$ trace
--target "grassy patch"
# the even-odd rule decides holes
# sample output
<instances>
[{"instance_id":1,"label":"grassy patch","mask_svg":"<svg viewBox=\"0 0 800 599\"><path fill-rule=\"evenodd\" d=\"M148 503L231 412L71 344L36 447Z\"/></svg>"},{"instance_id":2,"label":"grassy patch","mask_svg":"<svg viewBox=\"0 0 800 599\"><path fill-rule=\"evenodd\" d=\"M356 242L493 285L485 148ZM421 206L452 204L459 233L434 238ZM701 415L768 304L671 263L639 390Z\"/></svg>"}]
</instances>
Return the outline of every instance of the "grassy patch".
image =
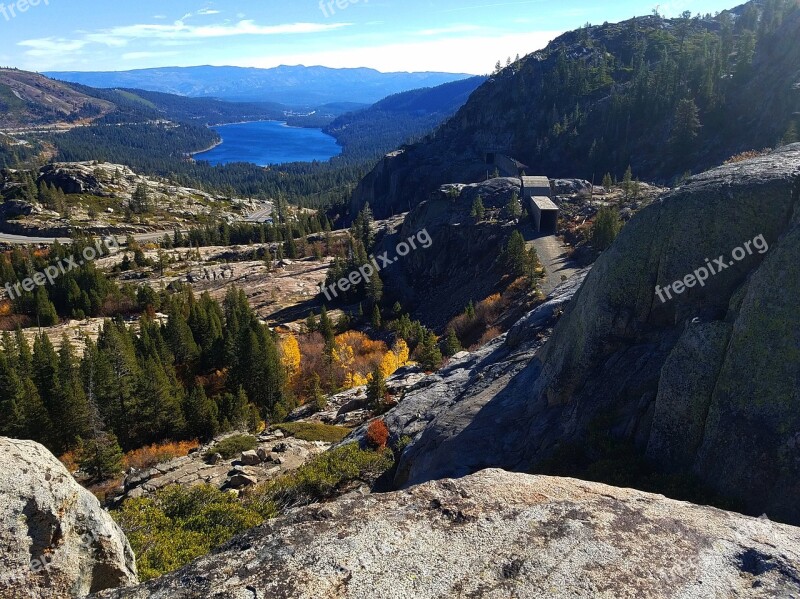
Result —
<instances>
[{"instance_id":1,"label":"grassy patch","mask_svg":"<svg viewBox=\"0 0 800 599\"><path fill-rule=\"evenodd\" d=\"M112 516L126 534L135 553L140 580L145 581L178 569L226 542L236 535L260 524L263 520L262 516L230 495L211 486L204 485L188 489L178 486L171 486L157 492L154 497L128 500L120 510L112 512Z\"/></svg>"},{"instance_id":2,"label":"grassy patch","mask_svg":"<svg viewBox=\"0 0 800 599\"><path fill-rule=\"evenodd\" d=\"M297 422L276 425L272 428L283 431L287 435L292 436L298 439L311 442L316 441L322 441L330 443L337 443L343 440L346 436L350 434L351 430L343 427L310 422Z\"/></svg>"},{"instance_id":3,"label":"grassy patch","mask_svg":"<svg viewBox=\"0 0 800 599\"><path fill-rule=\"evenodd\" d=\"M245 504L265 517L273 517L288 508L305 505L330 499L347 491L361 483L371 485L385 472L393 466L394 460L391 450L385 449L380 451L362 450L354 443L323 453L291 473L258 486L246 496Z\"/></svg>"},{"instance_id":4,"label":"grassy patch","mask_svg":"<svg viewBox=\"0 0 800 599\"><path fill-rule=\"evenodd\" d=\"M254 450L257 446L257 439L251 435L239 434L241 435L234 435L223 440L213 446L204 454L206 458L218 453L225 459L232 459L245 451Z\"/></svg>"}]
</instances>

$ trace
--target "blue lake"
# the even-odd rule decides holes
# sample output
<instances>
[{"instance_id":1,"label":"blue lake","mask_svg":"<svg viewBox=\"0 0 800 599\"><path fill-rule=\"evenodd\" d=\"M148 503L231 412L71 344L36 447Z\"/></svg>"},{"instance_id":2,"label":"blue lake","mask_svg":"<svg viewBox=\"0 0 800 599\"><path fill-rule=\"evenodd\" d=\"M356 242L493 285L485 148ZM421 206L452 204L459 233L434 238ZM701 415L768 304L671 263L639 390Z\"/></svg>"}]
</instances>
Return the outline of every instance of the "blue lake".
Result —
<instances>
[{"instance_id":1,"label":"blue lake","mask_svg":"<svg viewBox=\"0 0 800 599\"><path fill-rule=\"evenodd\" d=\"M207 161L214 165L226 164L234 162L248 162L262 166L292 162L326 161L342 152L334 138L317 129L291 127L276 121L260 121L217 126L212 128L222 137L222 143L211 150L194 155L195 160Z\"/></svg>"}]
</instances>

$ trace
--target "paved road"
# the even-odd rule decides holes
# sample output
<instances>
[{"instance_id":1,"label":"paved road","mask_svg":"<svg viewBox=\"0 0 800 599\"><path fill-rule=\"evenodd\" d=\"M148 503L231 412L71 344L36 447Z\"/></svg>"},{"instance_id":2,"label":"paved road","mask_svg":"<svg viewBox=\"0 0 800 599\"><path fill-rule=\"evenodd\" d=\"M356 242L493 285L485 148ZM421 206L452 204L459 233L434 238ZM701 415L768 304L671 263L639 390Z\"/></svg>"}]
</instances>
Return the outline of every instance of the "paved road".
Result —
<instances>
[{"instance_id":1,"label":"paved road","mask_svg":"<svg viewBox=\"0 0 800 599\"><path fill-rule=\"evenodd\" d=\"M17 235L5 233L0 233L0 243L16 244L20 245L33 244L53 244L56 240L62 243L69 243L72 241L68 238L37 237ZM160 231L134 235L135 239L140 242L151 242L160 241L166 233L171 237L175 231ZM124 242L126 236L118 236L119 242Z\"/></svg>"},{"instance_id":2,"label":"paved road","mask_svg":"<svg viewBox=\"0 0 800 599\"><path fill-rule=\"evenodd\" d=\"M259 223L263 223L272 217L272 206L270 206L254 212L245 218L245 222Z\"/></svg>"}]
</instances>

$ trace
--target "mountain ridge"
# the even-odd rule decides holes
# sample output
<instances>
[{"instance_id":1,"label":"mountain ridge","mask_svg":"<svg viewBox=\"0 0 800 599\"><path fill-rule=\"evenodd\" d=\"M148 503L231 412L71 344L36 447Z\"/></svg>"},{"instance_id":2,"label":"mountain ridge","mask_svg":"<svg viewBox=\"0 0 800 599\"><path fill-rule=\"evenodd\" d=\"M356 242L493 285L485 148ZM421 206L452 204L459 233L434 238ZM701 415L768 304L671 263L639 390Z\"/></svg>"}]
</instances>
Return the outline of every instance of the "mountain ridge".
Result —
<instances>
[{"instance_id":1,"label":"mountain ridge","mask_svg":"<svg viewBox=\"0 0 800 599\"><path fill-rule=\"evenodd\" d=\"M50 71L43 74L53 78L103 88L135 88L196 97L217 97L221 99L243 101L269 101L296 106L313 106L335 102L352 102L372 104L392 94L424 87L433 87L441 84L468 78L473 75L433 72L399 72L383 73L374 69L364 68L337 69L319 66L310 67L282 65L274 68L200 66L194 67L166 67L125 71L84 72L66 71Z\"/></svg>"}]
</instances>

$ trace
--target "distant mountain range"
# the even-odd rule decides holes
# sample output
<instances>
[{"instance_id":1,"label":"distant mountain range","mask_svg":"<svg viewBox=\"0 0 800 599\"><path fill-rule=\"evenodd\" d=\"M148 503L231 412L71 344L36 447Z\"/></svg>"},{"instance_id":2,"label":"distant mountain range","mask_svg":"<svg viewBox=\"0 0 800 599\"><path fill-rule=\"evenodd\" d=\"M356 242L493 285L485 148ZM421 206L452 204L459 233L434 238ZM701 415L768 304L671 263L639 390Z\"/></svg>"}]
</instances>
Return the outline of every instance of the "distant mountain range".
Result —
<instances>
[{"instance_id":1,"label":"distant mountain range","mask_svg":"<svg viewBox=\"0 0 800 599\"><path fill-rule=\"evenodd\" d=\"M335 69L325 67L283 66L267 69L232 67L199 66L195 67L171 67L115 72L48 72L44 74L52 78L99 88L134 88L193 97L213 97L231 101L262 102L275 102L296 107L314 107L324 104L342 102L371 104L393 94L420 88L431 87L472 77L467 74L430 72L416 73L384 73L368 68Z\"/></svg>"}]
</instances>

